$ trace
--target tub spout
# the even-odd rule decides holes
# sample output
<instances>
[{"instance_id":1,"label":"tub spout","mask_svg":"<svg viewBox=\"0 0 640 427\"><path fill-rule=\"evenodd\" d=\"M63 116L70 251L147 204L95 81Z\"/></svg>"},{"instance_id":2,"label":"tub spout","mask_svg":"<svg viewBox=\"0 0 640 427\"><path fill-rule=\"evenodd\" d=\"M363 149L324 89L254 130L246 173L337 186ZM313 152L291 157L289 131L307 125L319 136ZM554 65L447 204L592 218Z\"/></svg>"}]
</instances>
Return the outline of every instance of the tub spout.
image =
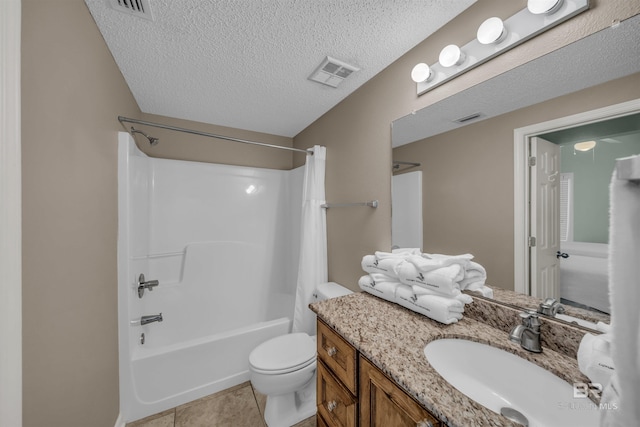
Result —
<instances>
[{"instance_id":1,"label":"tub spout","mask_svg":"<svg viewBox=\"0 0 640 427\"><path fill-rule=\"evenodd\" d=\"M155 322L162 322L163 320L162 313L158 313L160 314L154 315L142 316L140 320L140 325L144 325Z\"/></svg>"}]
</instances>

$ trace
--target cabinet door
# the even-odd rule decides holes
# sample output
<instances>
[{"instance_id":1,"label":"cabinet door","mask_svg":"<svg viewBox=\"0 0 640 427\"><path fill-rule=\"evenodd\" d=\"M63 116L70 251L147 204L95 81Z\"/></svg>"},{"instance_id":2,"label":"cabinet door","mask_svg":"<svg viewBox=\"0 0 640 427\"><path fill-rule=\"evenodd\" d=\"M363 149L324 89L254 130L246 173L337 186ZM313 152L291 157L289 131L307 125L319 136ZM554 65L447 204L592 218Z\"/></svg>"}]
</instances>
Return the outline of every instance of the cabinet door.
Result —
<instances>
[{"instance_id":1,"label":"cabinet door","mask_svg":"<svg viewBox=\"0 0 640 427\"><path fill-rule=\"evenodd\" d=\"M360 368L360 427L386 427L390 426L399 427L409 426L414 427L436 427L440 425L437 419L433 416L417 402L403 391L365 358L361 357L359 362Z\"/></svg>"},{"instance_id":2,"label":"cabinet door","mask_svg":"<svg viewBox=\"0 0 640 427\"><path fill-rule=\"evenodd\" d=\"M318 319L317 326L317 346L318 358L323 361L336 377L355 395L357 392L357 385L356 381L357 373L357 358L355 349L337 333L323 322Z\"/></svg>"},{"instance_id":3,"label":"cabinet door","mask_svg":"<svg viewBox=\"0 0 640 427\"><path fill-rule=\"evenodd\" d=\"M319 360L317 368L317 397L318 413L329 426L342 427L355 427L357 419L357 400L339 381L329 370L323 362Z\"/></svg>"}]
</instances>

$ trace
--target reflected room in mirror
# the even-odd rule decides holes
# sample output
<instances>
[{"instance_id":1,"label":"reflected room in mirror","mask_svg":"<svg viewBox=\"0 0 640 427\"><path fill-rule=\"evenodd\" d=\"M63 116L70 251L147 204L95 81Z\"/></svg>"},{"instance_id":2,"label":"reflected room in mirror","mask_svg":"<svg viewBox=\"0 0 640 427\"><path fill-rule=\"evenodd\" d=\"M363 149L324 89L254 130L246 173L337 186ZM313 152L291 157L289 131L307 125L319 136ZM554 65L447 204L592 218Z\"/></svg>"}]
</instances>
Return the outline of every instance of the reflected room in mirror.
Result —
<instances>
[{"instance_id":1,"label":"reflected room in mirror","mask_svg":"<svg viewBox=\"0 0 640 427\"><path fill-rule=\"evenodd\" d=\"M392 219L403 209L395 200L401 175L421 172L422 224L406 225L414 229L423 228L422 251L436 253L474 253L478 262L488 267L487 284L494 289L494 300L515 307L549 312L558 319L603 332L609 322L608 273L608 189L616 159L640 153L640 100L632 100L633 106L629 111L559 128L549 128L534 135L549 142L558 153L558 171L546 178L557 183L560 196L558 217L560 241L552 256L558 266L556 288L551 291L536 288L533 280L524 287L510 273L514 257L507 250L514 241L509 229L515 220L509 214L516 211L507 192L515 169L513 150L515 129L535 122L536 118L524 117L510 127L502 121L496 126L482 126L480 122L540 104L558 97L640 72L640 66L624 54L637 51L640 40L640 17L633 17L616 29L606 29L582 40L396 120L392 124L393 169ZM587 83L570 81L581 72L575 69L587 56L594 79ZM454 123L454 119L480 111L479 117L465 124ZM452 132L468 125L485 135ZM397 246L407 246L394 241L397 226L392 226L392 243ZM622 57L609 57L615 50L623 53ZM614 75L610 63L620 64ZM511 289L530 289L525 295ZM513 83L525 79L531 81L526 85ZM547 73L549 69L563 70L563 73ZM468 140L460 141L458 135L463 135ZM531 94L531 87L540 88ZM409 194L415 193L415 185Z\"/></svg>"}]
</instances>

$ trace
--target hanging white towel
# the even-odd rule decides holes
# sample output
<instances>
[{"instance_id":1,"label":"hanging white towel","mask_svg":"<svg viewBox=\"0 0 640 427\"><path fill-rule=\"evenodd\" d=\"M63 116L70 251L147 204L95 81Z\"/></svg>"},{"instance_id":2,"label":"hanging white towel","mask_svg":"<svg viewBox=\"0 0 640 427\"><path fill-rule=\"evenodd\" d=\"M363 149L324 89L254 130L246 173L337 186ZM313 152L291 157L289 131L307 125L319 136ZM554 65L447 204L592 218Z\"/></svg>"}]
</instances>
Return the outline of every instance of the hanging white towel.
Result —
<instances>
[{"instance_id":1,"label":"hanging white towel","mask_svg":"<svg viewBox=\"0 0 640 427\"><path fill-rule=\"evenodd\" d=\"M614 365L611 356L610 341L611 343L611 336L607 334L595 335L586 333L580 343L577 355L577 359L580 371L590 379L592 383L599 383L603 387L607 387L614 372Z\"/></svg>"},{"instance_id":2,"label":"hanging white towel","mask_svg":"<svg viewBox=\"0 0 640 427\"><path fill-rule=\"evenodd\" d=\"M625 180L618 180L614 170L610 188L609 266L609 289L611 306L612 346L612 357L616 372L611 382L618 385L613 389L606 388L602 401L606 403L612 403L604 399L614 399L619 396L619 404L617 410L602 410L601 426L640 426L640 406L637 401L640 394L640 237L640 184Z\"/></svg>"},{"instance_id":3,"label":"hanging white towel","mask_svg":"<svg viewBox=\"0 0 640 427\"><path fill-rule=\"evenodd\" d=\"M450 298L433 295L416 295L413 291L413 287L406 285L400 285L396 291L396 302L401 305L411 310L444 324L450 324L462 319L464 310L464 303L454 298Z\"/></svg>"}]
</instances>

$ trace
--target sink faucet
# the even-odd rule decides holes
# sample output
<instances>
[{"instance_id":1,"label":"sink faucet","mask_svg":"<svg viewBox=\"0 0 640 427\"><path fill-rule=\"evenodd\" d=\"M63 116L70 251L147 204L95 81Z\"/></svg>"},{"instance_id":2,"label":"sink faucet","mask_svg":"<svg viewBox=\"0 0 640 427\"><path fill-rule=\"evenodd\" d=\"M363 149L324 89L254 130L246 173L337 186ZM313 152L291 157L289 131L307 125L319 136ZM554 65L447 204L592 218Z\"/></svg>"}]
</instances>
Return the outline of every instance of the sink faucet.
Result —
<instances>
[{"instance_id":1,"label":"sink faucet","mask_svg":"<svg viewBox=\"0 0 640 427\"><path fill-rule=\"evenodd\" d=\"M565 308L554 298L547 298L542 302L541 302L538 308L538 313L546 315L553 317L559 313L561 314L565 312Z\"/></svg>"},{"instance_id":2,"label":"sink faucet","mask_svg":"<svg viewBox=\"0 0 640 427\"><path fill-rule=\"evenodd\" d=\"M162 313L158 313L160 314L154 315L142 316L140 320L140 325L144 325L155 322L162 322L163 320Z\"/></svg>"},{"instance_id":3,"label":"sink faucet","mask_svg":"<svg viewBox=\"0 0 640 427\"><path fill-rule=\"evenodd\" d=\"M509 339L512 341L520 344L522 348L529 351L539 353L543 351L540 342L540 326L541 324L537 313L533 311L526 311L519 314L522 322L520 325L516 325L510 332Z\"/></svg>"}]
</instances>

